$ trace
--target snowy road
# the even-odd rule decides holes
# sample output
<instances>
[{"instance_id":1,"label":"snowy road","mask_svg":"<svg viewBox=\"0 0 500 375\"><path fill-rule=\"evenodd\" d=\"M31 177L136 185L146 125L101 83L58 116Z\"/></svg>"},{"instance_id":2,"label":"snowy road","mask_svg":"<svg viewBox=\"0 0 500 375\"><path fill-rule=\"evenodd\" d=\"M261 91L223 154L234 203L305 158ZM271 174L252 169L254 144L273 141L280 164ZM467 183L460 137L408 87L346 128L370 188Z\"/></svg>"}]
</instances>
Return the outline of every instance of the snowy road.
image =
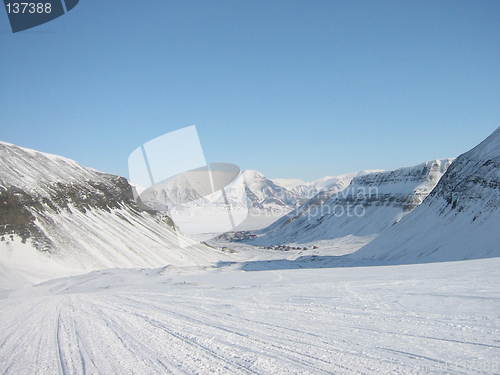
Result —
<instances>
[{"instance_id":1,"label":"snowy road","mask_svg":"<svg viewBox=\"0 0 500 375\"><path fill-rule=\"evenodd\" d=\"M499 374L500 367L500 258L471 261L404 266L258 271L184 269L142 270L109 270L47 282L36 287L14 292L0 300L0 374L193 374L222 373L227 374L360 373L466 373Z\"/></svg>"}]
</instances>

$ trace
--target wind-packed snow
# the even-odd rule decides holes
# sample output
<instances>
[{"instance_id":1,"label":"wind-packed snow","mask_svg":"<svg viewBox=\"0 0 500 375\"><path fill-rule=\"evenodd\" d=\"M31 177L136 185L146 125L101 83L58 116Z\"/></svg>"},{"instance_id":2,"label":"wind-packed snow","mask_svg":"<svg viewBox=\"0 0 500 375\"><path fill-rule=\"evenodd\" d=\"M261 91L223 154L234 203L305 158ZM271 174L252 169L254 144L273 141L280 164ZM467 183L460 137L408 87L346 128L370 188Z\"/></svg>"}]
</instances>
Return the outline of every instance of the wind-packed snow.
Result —
<instances>
[{"instance_id":1,"label":"wind-packed snow","mask_svg":"<svg viewBox=\"0 0 500 375\"><path fill-rule=\"evenodd\" d=\"M30 374L209 374L413 374L436 373L459 374L496 374L500 372L500 290L500 259L471 261L404 266L313 269L274 269L274 262L268 263L267 271L244 272L235 268L222 269L174 268L99 271L80 276L52 281L3 296L0 306L0 374Z\"/></svg>"}]
</instances>

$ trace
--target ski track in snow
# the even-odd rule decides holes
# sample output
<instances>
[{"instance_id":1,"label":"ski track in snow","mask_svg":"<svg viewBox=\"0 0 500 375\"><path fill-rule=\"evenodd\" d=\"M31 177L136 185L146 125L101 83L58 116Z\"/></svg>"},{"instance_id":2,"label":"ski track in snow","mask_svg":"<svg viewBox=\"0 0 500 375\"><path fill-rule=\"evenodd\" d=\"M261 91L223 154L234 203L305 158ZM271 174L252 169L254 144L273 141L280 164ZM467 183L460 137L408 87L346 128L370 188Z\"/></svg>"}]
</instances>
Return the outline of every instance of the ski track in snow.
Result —
<instances>
[{"instance_id":1,"label":"ski track in snow","mask_svg":"<svg viewBox=\"0 0 500 375\"><path fill-rule=\"evenodd\" d=\"M482 260L405 266L286 270L246 272L232 269L212 271L192 270L185 272L177 270L110 270L46 282L32 288L15 291L1 300L0 309L0 374L11 374L329 374L416 373L500 374L500 271L500 258Z\"/></svg>"}]
</instances>

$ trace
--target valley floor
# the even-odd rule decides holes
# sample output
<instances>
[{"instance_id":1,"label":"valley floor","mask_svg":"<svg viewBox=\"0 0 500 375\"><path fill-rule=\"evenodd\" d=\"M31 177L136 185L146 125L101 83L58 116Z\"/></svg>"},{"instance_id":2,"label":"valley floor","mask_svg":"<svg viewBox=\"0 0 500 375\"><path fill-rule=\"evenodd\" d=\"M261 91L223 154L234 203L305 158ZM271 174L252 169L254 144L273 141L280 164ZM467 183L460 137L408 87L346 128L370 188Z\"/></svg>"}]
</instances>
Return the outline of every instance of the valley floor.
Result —
<instances>
[{"instance_id":1,"label":"valley floor","mask_svg":"<svg viewBox=\"0 0 500 375\"><path fill-rule=\"evenodd\" d=\"M500 367L500 257L482 260L399 266L243 271L234 265L210 269L169 267L152 270L106 270L48 282L0 296L0 374L206 374L210 373L237 374L303 374L457 373L499 374Z\"/></svg>"}]
</instances>

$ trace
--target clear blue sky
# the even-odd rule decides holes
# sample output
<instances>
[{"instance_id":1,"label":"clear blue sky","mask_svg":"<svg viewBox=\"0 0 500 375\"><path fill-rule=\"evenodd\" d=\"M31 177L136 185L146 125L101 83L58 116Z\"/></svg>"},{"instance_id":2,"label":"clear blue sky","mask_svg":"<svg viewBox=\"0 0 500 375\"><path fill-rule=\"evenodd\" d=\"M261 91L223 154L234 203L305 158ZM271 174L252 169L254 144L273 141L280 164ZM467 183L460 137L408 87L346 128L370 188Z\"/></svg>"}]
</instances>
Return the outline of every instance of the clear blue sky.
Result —
<instances>
[{"instance_id":1,"label":"clear blue sky","mask_svg":"<svg viewBox=\"0 0 500 375\"><path fill-rule=\"evenodd\" d=\"M392 169L434 158L455 156L474 146L500 125L500 0L401 1L265 0L169 1L84 0L66 16L28 31L11 35L3 6L0 12L0 140L63 155L100 170L127 175L127 155L140 144L166 132L197 123L208 160L237 163L241 168L257 169L271 177L297 177L307 179L370 168Z\"/></svg>"}]
</instances>

